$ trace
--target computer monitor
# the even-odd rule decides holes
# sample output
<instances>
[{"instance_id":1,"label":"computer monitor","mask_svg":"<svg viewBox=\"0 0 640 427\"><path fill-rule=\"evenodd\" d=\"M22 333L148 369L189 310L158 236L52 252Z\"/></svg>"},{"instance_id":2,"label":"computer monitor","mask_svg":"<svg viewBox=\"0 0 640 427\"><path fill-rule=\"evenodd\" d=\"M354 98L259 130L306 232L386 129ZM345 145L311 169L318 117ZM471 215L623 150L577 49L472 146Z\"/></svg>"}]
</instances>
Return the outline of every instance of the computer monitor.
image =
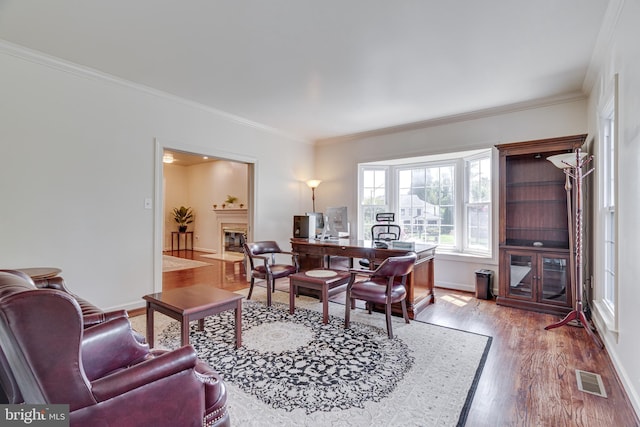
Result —
<instances>
[{"instance_id":1,"label":"computer monitor","mask_svg":"<svg viewBox=\"0 0 640 427\"><path fill-rule=\"evenodd\" d=\"M324 221L324 214L321 212L306 212L305 214L306 216L315 217L315 235L309 237L316 237L322 233L324 229L325 226Z\"/></svg>"},{"instance_id":2,"label":"computer monitor","mask_svg":"<svg viewBox=\"0 0 640 427\"><path fill-rule=\"evenodd\" d=\"M338 238L339 237L345 237L349 236L349 225L346 205L341 207L330 207L326 209L325 224L325 235Z\"/></svg>"}]
</instances>

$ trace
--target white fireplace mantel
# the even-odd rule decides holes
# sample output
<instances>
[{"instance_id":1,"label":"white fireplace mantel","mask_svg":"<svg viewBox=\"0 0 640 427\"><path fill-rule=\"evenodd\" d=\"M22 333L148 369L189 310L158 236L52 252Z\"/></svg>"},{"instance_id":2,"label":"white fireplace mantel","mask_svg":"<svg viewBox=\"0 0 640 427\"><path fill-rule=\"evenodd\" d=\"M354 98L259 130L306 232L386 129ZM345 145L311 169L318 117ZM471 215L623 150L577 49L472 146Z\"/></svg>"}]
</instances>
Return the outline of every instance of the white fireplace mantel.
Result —
<instances>
[{"instance_id":1,"label":"white fireplace mantel","mask_svg":"<svg viewBox=\"0 0 640 427\"><path fill-rule=\"evenodd\" d=\"M219 235L217 253L223 253L223 245L224 233L223 229L225 228L242 226L246 231L248 223L248 209L213 209L216 215L216 222Z\"/></svg>"}]
</instances>

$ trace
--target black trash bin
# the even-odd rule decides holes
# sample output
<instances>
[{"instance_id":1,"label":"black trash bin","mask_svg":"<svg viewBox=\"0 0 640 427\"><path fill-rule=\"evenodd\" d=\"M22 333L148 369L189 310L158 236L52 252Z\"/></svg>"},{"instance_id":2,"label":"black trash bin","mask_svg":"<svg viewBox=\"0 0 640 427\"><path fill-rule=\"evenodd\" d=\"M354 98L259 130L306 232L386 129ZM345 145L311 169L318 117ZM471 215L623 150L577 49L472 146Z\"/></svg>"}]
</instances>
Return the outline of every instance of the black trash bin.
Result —
<instances>
[{"instance_id":1,"label":"black trash bin","mask_svg":"<svg viewBox=\"0 0 640 427\"><path fill-rule=\"evenodd\" d=\"M492 287L492 283L493 271L491 270L482 269L475 272L476 276L476 298L481 299L487 300L492 298L491 291Z\"/></svg>"}]
</instances>

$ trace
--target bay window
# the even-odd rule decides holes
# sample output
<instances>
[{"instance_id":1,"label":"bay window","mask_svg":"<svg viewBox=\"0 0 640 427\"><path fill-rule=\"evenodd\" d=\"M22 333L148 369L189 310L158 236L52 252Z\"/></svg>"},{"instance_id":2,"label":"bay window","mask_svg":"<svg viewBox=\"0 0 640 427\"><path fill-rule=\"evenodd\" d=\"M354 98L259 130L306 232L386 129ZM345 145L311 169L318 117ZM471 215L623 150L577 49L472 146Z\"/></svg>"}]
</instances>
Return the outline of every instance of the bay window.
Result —
<instances>
[{"instance_id":1,"label":"bay window","mask_svg":"<svg viewBox=\"0 0 640 427\"><path fill-rule=\"evenodd\" d=\"M437 244L440 251L456 253L469 253L491 257L491 176L491 150L476 150L476 151L363 164L359 165L359 187L358 238L367 240L371 238L370 229L375 222L375 212L396 212L396 224L402 227L401 240Z\"/></svg>"}]
</instances>

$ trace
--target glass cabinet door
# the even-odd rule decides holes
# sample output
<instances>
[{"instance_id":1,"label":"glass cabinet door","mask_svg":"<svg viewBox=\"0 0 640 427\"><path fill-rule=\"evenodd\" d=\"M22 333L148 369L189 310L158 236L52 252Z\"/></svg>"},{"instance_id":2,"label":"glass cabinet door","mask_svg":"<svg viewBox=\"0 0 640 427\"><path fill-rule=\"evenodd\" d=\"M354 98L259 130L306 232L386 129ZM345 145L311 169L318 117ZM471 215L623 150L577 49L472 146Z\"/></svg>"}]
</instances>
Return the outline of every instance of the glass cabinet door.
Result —
<instances>
[{"instance_id":1,"label":"glass cabinet door","mask_svg":"<svg viewBox=\"0 0 640 427\"><path fill-rule=\"evenodd\" d=\"M514 296L518 296L528 298L532 297L535 264L531 255L522 255L510 253L509 258L510 273L509 276L509 295Z\"/></svg>"},{"instance_id":2,"label":"glass cabinet door","mask_svg":"<svg viewBox=\"0 0 640 427\"><path fill-rule=\"evenodd\" d=\"M570 280L568 258L563 257L541 256L541 293L540 298L548 302L555 302L559 304L565 305L568 300L568 294L570 290Z\"/></svg>"}]
</instances>

